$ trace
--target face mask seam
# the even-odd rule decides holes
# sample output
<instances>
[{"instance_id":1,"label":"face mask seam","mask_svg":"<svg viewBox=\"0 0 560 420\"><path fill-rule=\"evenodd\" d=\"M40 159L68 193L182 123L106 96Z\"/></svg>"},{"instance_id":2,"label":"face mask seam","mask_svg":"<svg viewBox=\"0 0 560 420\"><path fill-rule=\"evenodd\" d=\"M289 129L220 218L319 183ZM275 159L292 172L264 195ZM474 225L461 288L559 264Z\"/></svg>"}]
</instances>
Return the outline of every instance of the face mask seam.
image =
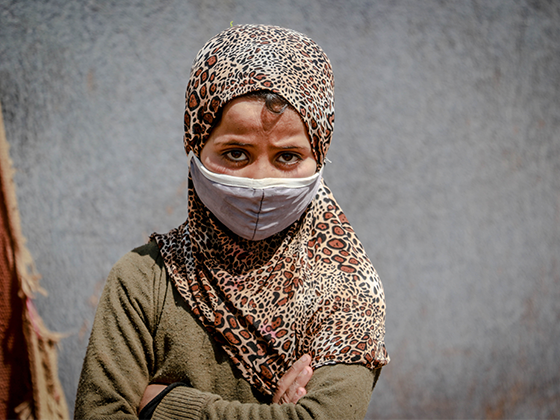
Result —
<instances>
[{"instance_id":1,"label":"face mask seam","mask_svg":"<svg viewBox=\"0 0 560 420\"><path fill-rule=\"evenodd\" d=\"M256 233L258 229L258 225L260 218L261 211L262 209L262 205L264 201L264 190L261 190L262 196L261 194L261 199L259 205L259 209L257 215L257 219L255 225L255 226L251 240L254 240Z\"/></svg>"}]
</instances>

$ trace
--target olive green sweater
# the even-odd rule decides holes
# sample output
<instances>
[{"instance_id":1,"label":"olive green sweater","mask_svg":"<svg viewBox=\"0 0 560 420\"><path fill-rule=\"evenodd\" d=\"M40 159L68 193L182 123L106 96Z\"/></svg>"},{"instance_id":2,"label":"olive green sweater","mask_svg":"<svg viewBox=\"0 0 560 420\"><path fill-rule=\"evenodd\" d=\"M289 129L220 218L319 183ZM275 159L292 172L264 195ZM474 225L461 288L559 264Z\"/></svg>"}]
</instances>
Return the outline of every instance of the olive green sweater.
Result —
<instances>
[{"instance_id":1,"label":"olive green sweater","mask_svg":"<svg viewBox=\"0 0 560 420\"><path fill-rule=\"evenodd\" d=\"M307 395L296 404L275 404L252 388L241 376L224 351L214 341L192 314L167 275L163 260L155 244L149 243L126 254L113 268L108 278L98 306L78 388L75 410L75 419L98 418L137 418L138 405L146 387L151 383L169 384L186 381L190 386L178 386L169 391L157 406L152 418L176 419L363 419L380 370L372 371L363 366L339 364L321 367L315 370L307 388Z\"/></svg>"}]
</instances>

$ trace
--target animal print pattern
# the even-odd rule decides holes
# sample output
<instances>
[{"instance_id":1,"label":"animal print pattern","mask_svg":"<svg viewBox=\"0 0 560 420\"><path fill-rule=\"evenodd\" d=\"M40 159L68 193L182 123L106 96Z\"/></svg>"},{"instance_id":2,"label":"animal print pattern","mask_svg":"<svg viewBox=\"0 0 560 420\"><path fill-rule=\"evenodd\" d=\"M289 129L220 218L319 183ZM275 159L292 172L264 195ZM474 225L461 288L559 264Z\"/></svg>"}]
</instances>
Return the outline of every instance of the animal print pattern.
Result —
<instances>
[{"instance_id":1,"label":"animal print pattern","mask_svg":"<svg viewBox=\"0 0 560 420\"><path fill-rule=\"evenodd\" d=\"M245 25L231 28L213 37L199 52L193 64L185 98L186 102L184 124L185 132L184 143L187 154L191 150L198 156L219 112L226 103L236 97L258 90L269 90L282 96L298 111L307 128L318 165L322 163L329 147L334 127L334 77L329 59L320 47L308 37L291 30L269 26Z\"/></svg>"},{"instance_id":2,"label":"animal print pattern","mask_svg":"<svg viewBox=\"0 0 560 420\"><path fill-rule=\"evenodd\" d=\"M315 198L300 219L283 231L262 241L245 240L232 233L201 203L189 179L189 217L184 224L166 234L153 234L174 284L193 312L213 337L224 349L249 383L265 394L272 395L280 378L302 354L311 354L313 368L335 363L358 363L374 369L390 362L384 345L385 299L381 282L356 235L328 187L323 182ZM246 25L231 28L212 38L196 57L187 91L185 119L185 147L199 155L210 132L213 120L222 106L230 100L249 91L267 88L278 92L299 110L308 128L319 168L323 164L332 134L334 117L333 76L328 58L312 40L294 31L275 27ZM317 88L309 87L308 80L316 84Z\"/></svg>"}]
</instances>

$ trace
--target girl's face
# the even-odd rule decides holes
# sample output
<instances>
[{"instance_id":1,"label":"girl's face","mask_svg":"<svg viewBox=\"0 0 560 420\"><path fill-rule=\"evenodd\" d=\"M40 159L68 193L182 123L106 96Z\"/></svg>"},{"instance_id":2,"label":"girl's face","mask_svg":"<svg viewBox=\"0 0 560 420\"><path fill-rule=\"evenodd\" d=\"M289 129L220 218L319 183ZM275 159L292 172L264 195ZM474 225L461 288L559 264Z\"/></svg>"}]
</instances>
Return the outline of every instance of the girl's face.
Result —
<instances>
[{"instance_id":1,"label":"girl's face","mask_svg":"<svg viewBox=\"0 0 560 420\"><path fill-rule=\"evenodd\" d=\"M268 178L301 178L313 175L316 170L316 163L305 126L296 112L288 107L282 114L275 114L266 108L264 101L254 98L246 98L240 97L228 102L224 108L220 122L212 131L202 150L200 158L204 166L211 172L255 179Z\"/></svg>"}]
</instances>

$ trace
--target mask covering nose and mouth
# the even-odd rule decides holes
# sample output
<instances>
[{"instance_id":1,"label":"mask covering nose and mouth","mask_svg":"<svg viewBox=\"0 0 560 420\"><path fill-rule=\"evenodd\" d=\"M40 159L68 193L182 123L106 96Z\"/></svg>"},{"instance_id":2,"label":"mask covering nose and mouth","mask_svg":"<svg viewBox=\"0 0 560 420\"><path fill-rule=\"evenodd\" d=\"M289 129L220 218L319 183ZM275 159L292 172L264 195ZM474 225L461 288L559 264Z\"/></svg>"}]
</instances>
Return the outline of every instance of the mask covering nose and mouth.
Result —
<instances>
[{"instance_id":1,"label":"mask covering nose and mouth","mask_svg":"<svg viewBox=\"0 0 560 420\"><path fill-rule=\"evenodd\" d=\"M205 168L198 158L191 152L189 156L189 167L195 190L204 205L228 228L234 233L241 237L249 240L258 241L269 237L283 230L300 218L318 191L322 176L322 169L310 177L302 178L274 178L254 179L214 173Z\"/></svg>"}]
</instances>

